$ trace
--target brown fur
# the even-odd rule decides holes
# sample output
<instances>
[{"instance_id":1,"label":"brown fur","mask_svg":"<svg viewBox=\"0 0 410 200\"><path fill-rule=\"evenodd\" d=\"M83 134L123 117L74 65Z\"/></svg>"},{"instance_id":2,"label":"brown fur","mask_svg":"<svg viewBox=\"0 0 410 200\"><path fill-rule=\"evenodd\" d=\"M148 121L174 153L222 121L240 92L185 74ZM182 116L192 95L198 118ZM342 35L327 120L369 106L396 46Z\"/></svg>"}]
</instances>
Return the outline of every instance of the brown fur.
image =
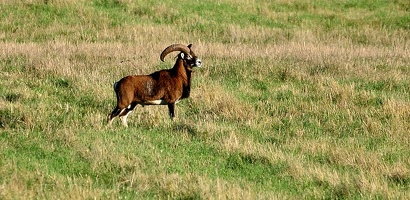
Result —
<instances>
[{"instance_id":1,"label":"brown fur","mask_svg":"<svg viewBox=\"0 0 410 200\"><path fill-rule=\"evenodd\" d=\"M161 101L160 105L168 105L171 120L174 116L174 111L175 103L190 96L191 79L192 71L192 66L201 66L201 61L197 59L192 50L189 57L181 53L179 54L174 67L170 69L157 71L148 75L135 75L127 76L115 83L114 88L117 98L117 105L111 113L108 120L110 125L114 117L119 116L125 126L127 126L126 117L138 104L143 105L153 105L153 101Z\"/></svg>"},{"instance_id":2,"label":"brown fur","mask_svg":"<svg viewBox=\"0 0 410 200\"><path fill-rule=\"evenodd\" d=\"M189 97L189 93L187 94L186 90L189 90L191 83L190 79L191 75L191 71L184 68L182 59L179 59L172 69L158 71L148 75L137 75L127 76L123 78L117 83L118 85L116 91L119 100L117 106L121 109L125 108L133 102L140 104L144 104L148 105L150 101L161 99L168 103L174 103L178 100Z\"/></svg>"}]
</instances>

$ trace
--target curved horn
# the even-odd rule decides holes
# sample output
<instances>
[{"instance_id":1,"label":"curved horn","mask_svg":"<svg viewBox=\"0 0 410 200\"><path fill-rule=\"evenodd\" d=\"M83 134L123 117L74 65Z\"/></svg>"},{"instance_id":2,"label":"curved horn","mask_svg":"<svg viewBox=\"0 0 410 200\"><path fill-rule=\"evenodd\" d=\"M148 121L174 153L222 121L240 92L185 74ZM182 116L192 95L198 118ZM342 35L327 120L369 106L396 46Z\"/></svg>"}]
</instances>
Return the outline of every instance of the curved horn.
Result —
<instances>
[{"instance_id":1,"label":"curved horn","mask_svg":"<svg viewBox=\"0 0 410 200\"><path fill-rule=\"evenodd\" d=\"M165 56L174 51L180 51L187 54L190 54L190 50L187 46L180 44L173 44L164 49L160 56L161 61L165 62L164 61Z\"/></svg>"}]
</instances>

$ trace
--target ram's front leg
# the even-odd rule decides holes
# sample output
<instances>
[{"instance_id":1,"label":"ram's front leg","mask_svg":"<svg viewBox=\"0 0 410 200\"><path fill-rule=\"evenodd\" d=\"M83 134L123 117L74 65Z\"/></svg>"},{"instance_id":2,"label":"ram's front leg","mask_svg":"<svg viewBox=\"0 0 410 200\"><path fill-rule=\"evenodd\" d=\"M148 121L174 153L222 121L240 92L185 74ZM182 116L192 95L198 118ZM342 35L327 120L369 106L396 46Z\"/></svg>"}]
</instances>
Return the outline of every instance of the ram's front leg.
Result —
<instances>
[{"instance_id":1,"label":"ram's front leg","mask_svg":"<svg viewBox=\"0 0 410 200\"><path fill-rule=\"evenodd\" d=\"M169 103L168 106L169 111L169 115L171 119L172 120L173 120L175 116L174 112L175 108L175 103Z\"/></svg>"}]
</instances>

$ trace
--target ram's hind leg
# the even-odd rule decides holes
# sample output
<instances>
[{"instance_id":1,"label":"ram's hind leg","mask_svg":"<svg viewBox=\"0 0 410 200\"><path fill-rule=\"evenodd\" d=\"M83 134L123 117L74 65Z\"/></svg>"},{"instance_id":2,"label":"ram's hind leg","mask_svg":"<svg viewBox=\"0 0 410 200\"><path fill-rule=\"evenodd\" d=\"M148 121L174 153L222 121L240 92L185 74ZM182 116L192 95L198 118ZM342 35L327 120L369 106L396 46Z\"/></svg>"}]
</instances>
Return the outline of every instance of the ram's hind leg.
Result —
<instances>
[{"instance_id":1,"label":"ram's hind leg","mask_svg":"<svg viewBox=\"0 0 410 200\"><path fill-rule=\"evenodd\" d=\"M114 120L114 118L120 114L122 112L123 112L124 109L120 109L117 105L113 110L108 116L108 125L111 125L113 120Z\"/></svg>"},{"instance_id":2,"label":"ram's hind leg","mask_svg":"<svg viewBox=\"0 0 410 200\"><path fill-rule=\"evenodd\" d=\"M135 103L130 104L126 109L125 107L124 111L119 114L119 118L121 119L122 123L125 127L128 127L127 120L128 115L131 114L132 110L133 111L137 104Z\"/></svg>"}]
</instances>

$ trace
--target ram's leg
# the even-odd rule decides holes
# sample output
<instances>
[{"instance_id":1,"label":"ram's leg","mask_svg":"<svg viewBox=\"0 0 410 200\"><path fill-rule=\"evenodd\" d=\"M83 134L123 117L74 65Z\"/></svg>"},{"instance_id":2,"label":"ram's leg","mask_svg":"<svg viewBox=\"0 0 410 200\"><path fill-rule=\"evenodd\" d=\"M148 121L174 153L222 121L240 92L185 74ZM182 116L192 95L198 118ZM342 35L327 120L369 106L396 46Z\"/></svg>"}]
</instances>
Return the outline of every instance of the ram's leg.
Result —
<instances>
[{"instance_id":1,"label":"ram's leg","mask_svg":"<svg viewBox=\"0 0 410 200\"><path fill-rule=\"evenodd\" d=\"M126 127L128 127L127 120L128 115L133 111L131 110L126 110L124 113L124 115L119 116L121 120L123 125Z\"/></svg>"},{"instance_id":2,"label":"ram's leg","mask_svg":"<svg viewBox=\"0 0 410 200\"><path fill-rule=\"evenodd\" d=\"M121 110L117 105L113 110L108 116L108 125L111 125L113 120L114 120L114 118L120 114L122 112L123 112L124 109Z\"/></svg>"},{"instance_id":3,"label":"ram's leg","mask_svg":"<svg viewBox=\"0 0 410 200\"><path fill-rule=\"evenodd\" d=\"M134 109L137 104L133 103L126 108L125 109L124 111L119 114L120 120L121 118L122 124L126 127L128 127L127 120L128 115L131 114L131 113Z\"/></svg>"},{"instance_id":4,"label":"ram's leg","mask_svg":"<svg viewBox=\"0 0 410 200\"><path fill-rule=\"evenodd\" d=\"M169 103L168 106L169 111L169 115L172 121L174 119L175 115L174 111L175 109L175 103Z\"/></svg>"}]
</instances>

